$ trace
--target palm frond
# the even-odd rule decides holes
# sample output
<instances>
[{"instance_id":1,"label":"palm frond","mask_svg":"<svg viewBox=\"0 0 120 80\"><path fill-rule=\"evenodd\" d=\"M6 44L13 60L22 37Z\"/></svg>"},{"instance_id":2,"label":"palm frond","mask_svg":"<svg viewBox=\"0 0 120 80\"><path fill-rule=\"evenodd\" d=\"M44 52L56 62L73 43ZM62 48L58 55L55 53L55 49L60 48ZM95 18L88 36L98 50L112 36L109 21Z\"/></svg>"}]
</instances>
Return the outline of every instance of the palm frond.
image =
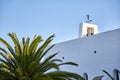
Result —
<instances>
[{"instance_id":1,"label":"palm frond","mask_svg":"<svg viewBox=\"0 0 120 80\"><path fill-rule=\"evenodd\" d=\"M114 80L114 78L105 70L102 71L109 76L111 80Z\"/></svg>"},{"instance_id":2,"label":"palm frond","mask_svg":"<svg viewBox=\"0 0 120 80\"><path fill-rule=\"evenodd\" d=\"M13 56L17 59L17 55L16 57L14 50L4 39L0 38L0 42L8 49Z\"/></svg>"},{"instance_id":3,"label":"palm frond","mask_svg":"<svg viewBox=\"0 0 120 80\"><path fill-rule=\"evenodd\" d=\"M79 65L73 62L65 62L58 65L60 66L65 65L70 65L77 66Z\"/></svg>"},{"instance_id":4,"label":"palm frond","mask_svg":"<svg viewBox=\"0 0 120 80\"><path fill-rule=\"evenodd\" d=\"M101 79L105 76L101 75L103 76L97 76L92 79L94 80L103 80Z\"/></svg>"},{"instance_id":5,"label":"palm frond","mask_svg":"<svg viewBox=\"0 0 120 80\"><path fill-rule=\"evenodd\" d=\"M54 79L57 78L65 78L66 80L69 79L67 80L71 79L78 80L83 80L85 79L81 76L75 73L64 71L53 71L55 72L50 72L46 74Z\"/></svg>"},{"instance_id":6,"label":"palm frond","mask_svg":"<svg viewBox=\"0 0 120 80\"><path fill-rule=\"evenodd\" d=\"M10 37L14 43L15 47L16 53L18 56L21 54L21 47L18 39L15 33L9 33L8 36L10 36Z\"/></svg>"}]
</instances>

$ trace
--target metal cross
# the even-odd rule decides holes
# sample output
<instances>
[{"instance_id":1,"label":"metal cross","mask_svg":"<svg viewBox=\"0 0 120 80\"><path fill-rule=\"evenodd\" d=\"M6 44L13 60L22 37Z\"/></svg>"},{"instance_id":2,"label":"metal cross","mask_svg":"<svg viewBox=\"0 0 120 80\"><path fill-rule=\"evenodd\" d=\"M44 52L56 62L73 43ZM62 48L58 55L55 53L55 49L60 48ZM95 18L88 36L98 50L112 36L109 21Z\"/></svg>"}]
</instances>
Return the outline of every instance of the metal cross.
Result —
<instances>
[{"instance_id":1,"label":"metal cross","mask_svg":"<svg viewBox=\"0 0 120 80\"><path fill-rule=\"evenodd\" d=\"M93 20L90 20L90 16L89 15L85 15L87 16L87 21L85 22L89 23Z\"/></svg>"}]
</instances>

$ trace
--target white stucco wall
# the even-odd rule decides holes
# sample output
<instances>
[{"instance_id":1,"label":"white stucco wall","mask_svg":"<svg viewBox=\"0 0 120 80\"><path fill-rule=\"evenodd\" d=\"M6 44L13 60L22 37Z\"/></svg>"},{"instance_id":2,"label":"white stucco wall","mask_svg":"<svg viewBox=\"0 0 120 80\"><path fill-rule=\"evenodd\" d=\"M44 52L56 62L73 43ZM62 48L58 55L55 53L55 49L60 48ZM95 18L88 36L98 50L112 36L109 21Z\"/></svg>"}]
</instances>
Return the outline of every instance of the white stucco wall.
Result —
<instances>
[{"instance_id":1,"label":"white stucco wall","mask_svg":"<svg viewBox=\"0 0 120 80\"><path fill-rule=\"evenodd\" d=\"M60 51L60 53L56 56L57 58L62 59L63 56L64 58L63 62L64 61L72 61L77 63L80 65L77 67L65 66L61 69L78 73L82 76L85 71L87 73L90 80L95 76L102 75L108 76L102 72L103 69L107 70L110 74L113 74L113 70L115 69L119 69L120 71L120 34L120 29L115 29L117 30L114 30L98 34L95 35L82 38L80 38L64 42L56 44L56 46L49 52L52 53ZM104 77L104 80L111 80L106 77ZM96 53L93 52L96 51Z\"/></svg>"}]
</instances>

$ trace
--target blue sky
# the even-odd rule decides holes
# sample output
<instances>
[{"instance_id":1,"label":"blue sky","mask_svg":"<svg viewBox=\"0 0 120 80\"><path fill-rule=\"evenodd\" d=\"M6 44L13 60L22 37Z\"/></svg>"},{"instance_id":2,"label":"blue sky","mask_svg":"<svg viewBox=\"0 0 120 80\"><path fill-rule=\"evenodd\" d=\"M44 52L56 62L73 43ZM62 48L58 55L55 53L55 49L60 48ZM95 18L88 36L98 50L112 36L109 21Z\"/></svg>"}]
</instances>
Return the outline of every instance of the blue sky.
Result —
<instances>
[{"instance_id":1,"label":"blue sky","mask_svg":"<svg viewBox=\"0 0 120 80\"><path fill-rule=\"evenodd\" d=\"M99 32L104 32L106 31L115 29L120 28L120 0L0 0L0 37L1 37L7 40L8 38L7 33L11 32L15 32L18 36L19 38L24 37L28 37L28 36L32 38L35 34L43 36L44 40L45 39L52 34L55 34L56 36L53 42L54 43L56 43L65 41L78 38L79 26L80 23L86 21L86 15L89 14L93 22L91 23L97 24L99 28Z\"/></svg>"}]
</instances>

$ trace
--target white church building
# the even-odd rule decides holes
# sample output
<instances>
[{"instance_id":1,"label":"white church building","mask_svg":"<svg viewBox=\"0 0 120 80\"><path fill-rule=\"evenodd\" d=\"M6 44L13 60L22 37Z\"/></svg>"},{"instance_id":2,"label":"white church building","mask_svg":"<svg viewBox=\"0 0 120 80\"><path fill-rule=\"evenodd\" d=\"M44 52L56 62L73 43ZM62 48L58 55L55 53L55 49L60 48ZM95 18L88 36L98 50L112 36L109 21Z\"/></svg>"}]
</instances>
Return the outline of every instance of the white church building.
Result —
<instances>
[{"instance_id":1,"label":"white church building","mask_svg":"<svg viewBox=\"0 0 120 80\"><path fill-rule=\"evenodd\" d=\"M85 22L84 24L84 22L79 25L79 38L63 42L59 43L56 44L54 48L50 51L50 53L59 52L59 53L56 57L60 59L61 59L66 62L67 61L71 61L76 63L80 66L76 67L72 66L64 66L60 69L64 70L74 72L79 74L85 77L86 79L87 80L91 80L96 76L104 75L103 80L110 80L110 78L101 70L106 70L108 72L117 80L119 80L120 76L120 72L117 70L120 70L120 29L117 29L101 33L98 33L98 29L97 25Z\"/></svg>"}]
</instances>

